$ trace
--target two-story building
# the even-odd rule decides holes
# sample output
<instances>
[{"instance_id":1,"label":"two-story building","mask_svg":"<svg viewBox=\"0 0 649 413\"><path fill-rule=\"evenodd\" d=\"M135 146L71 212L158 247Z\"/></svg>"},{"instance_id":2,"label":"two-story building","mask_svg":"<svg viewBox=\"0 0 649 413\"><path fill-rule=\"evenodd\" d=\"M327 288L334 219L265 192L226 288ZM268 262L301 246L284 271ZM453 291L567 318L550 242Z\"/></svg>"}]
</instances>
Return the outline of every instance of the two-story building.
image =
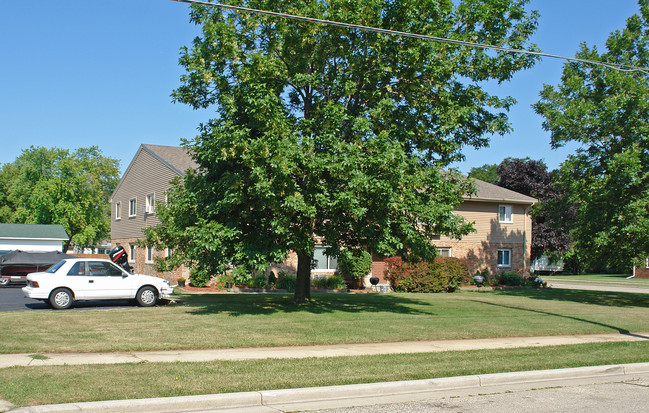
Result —
<instances>
[{"instance_id":1,"label":"two-story building","mask_svg":"<svg viewBox=\"0 0 649 413\"><path fill-rule=\"evenodd\" d=\"M154 268L154 258L167 256L174 251L157 251L152 247L139 247L135 242L143 237L143 228L157 225L159 221L155 213L155 206L157 202L165 202L166 195L170 187L170 181L175 177L183 177L186 170L197 166L185 149L181 147L142 144L139 148L113 193L110 200L111 204L111 246L121 245L125 248L128 254L130 264L137 273L161 276L171 281L181 276L188 277L188 270L183 268L167 273L158 273Z\"/></svg>"},{"instance_id":2,"label":"two-story building","mask_svg":"<svg viewBox=\"0 0 649 413\"><path fill-rule=\"evenodd\" d=\"M482 181L476 180L477 194L466 197L455 212L474 224L476 231L458 240L441 236L432 242L438 247L441 256L448 256L467 259L471 272L487 269L492 275L507 271L525 273L529 271L530 262L532 223L529 210L537 199ZM171 280L181 275L187 277L187 269L183 268L171 273L159 274L153 269L154 257L164 257L174 251L157 251L152 247L139 247L135 242L143 237L142 229L160 223L155 214L155 202L164 202L172 177L182 177L187 169L197 167L185 148L155 145L141 145L119 183L111 198L112 207L111 226L111 245L123 245L129 255L129 259L136 272L161 276ZM324 247L318 245L315 252L315 276L334 273L337 265L336 258L324 255ZM385 265L381 259L375 258L372 274L382 279ZM288 260L278 267L286 271L295 271L297 258L292 253Z\"/></svg>"}]
</instances>

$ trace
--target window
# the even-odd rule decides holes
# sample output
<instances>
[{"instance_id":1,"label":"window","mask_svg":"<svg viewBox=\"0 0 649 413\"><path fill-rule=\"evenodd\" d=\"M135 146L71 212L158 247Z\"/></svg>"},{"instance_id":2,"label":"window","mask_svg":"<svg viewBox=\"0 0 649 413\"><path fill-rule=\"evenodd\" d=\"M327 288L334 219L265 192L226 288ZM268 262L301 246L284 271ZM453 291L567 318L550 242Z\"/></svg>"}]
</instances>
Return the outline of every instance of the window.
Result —
<instances>
[{"instance_id":1,"label":"window","mask_svg":"<svg viewBox=\"0 0 649 413\"><path fill-rule=\"evenodd\" d=\"M115 212L115 220L117 220L121 219L121 202L116 202L115 207L116 205Z\"/></svg>"},{"instance_id":2,"label":"window","mask_svg":"<svg viewBox=\"0 0 649 413\"><path fill-rule=\"evenodd\" d=\"M166 254L167 258L172 258L173 254L173 249L171 248L167 248L166 250Z\"/></svg>"},{"instance_id":3,"label":"window","mask_svg":"<svg viewBox=\"0 0 649 413\"><path fill-rule=\"evenodd\" d=\"M148 263L152 263L153 261L154 250L153 247L147 247L146 256L146 262Z\"/></svg>"},{"instance_id":4,"label":"window","mask_svg":"<svg viewBox=\"0 0 649 413\"><path fill-rule=\"evenodd\" d=\"M135 244L129 244L129 254L128 261L131 262L135 262L135 258L136 248Z\"/></svg>"},{"instance_id":5,"label":"window","mask_svg":"<svg viewBox=\"0 0 649 413\"><path fill-rule=\"evenodd\" d=\"M74 276L81 276L85 275L85 263L84 261L80 261L76 263L75 263L69 271L67 275Z\"/></svg>"},{"instance_id":6,"label":"window","mask_svg":"<svg viewBox=\"0 0 649 413\"><path fill-rule=\"evenodd\" d=\"M88 271L90 276L119 276L123 275L122 271L110 262L96 261L88 261Z\"/></svg>"},{"instance_id":7,"label":"window","mask_svg":"<svg viewBox=\"0 0 649 413\"><path fill-rule=\"evenodd\" d=\"M313 263L314 265L314 269L319 270L335 270L337 267L337 261L336 257L332 257L325 254L325 246L316 246L314 253Z\"/></svg>"},{"instance_id":8,"label":"window","mask_svg":"<svg viewBox=\"0 0 649 413\"><path fill-rule=\"evenodd\" d=\"M512 207L509 205L500 205L499 208L499 222L504 223L512 223Z\"/></svg>"},{"instance_id":9,"label":"window","mask_svg":"<svg viewBox=\"0 0 649 413\"><path fill-rule=\"evenodd\" d=\"M137 216L136 215L136 208L137 206L136 199L131 199L129 202L129 217Z\"/></svg>"},{"instance_id":10,"label":"window","mask_svg":"<svg viewBox=\"0 0 649 413\"><path fill-rule=\"evenodd\" d=\"M511 250L509 249L499 249L498 252L498 261L497 266L500 267L510 267L511 265Z\"/></svg>"},{"instance_id":11,"label":"window","mask_svg":"<svg viewBox=\"0 0 649 413\"><path fill-rule=\"evenodd\" d=\"M146 213L148 213L153 214L155 210L155 198L154 194L151 194L147 195L145 200L146 204L146 210L145 208Z\"/></svg>"},{"instance_id":12,"label":"window","mask_svg":"<svg viewBox=\"0 0 649 413\"><path fill-rule=\"evenodd\" d=\"M451 257L451 248L438 248L438 255L441 257Z\"/></svg>"}]
</instances>

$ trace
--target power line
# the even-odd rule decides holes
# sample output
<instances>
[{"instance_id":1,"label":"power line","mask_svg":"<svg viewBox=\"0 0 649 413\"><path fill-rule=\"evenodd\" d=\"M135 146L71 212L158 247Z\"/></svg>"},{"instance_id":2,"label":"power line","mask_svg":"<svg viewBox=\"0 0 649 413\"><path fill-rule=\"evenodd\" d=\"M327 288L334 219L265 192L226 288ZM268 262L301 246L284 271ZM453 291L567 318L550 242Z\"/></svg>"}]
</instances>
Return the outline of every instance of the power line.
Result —
<instances>
[{"instance_id":1,"label":"power line","mask_svg":"<svg viewBox=\"0 0 649 413\"><path fill-rule=\"evenodd\" d=\"M607 67L616 70L626 72L641 72L649 75L649 68L630 66L593 60L564 56L541 52L492 45L480 43L464 41L406 32L384 29L368 26L333 21L283 13L230 5L197 0L171 0L173 1L191 4L209 6L230 10L261 14L289 19L329 25L346 28L356 29L390 35L422 39L452 44L464 46L508 52L533 55L543 57L559 59Z\"/></svg>"}]
</instances>

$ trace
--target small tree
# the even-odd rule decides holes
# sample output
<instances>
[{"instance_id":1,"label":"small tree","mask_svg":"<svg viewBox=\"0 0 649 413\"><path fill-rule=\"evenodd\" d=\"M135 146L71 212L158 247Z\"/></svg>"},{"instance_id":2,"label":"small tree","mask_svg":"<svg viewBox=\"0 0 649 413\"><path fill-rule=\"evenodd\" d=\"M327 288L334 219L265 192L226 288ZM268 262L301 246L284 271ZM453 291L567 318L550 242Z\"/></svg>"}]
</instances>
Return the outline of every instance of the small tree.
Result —
<instances>
[{"instance_id":1,"label":"small tree","mask_svg":"<svg viewBox=\"0 0 649 413\"><path fill-rule=\"evenodd\" d=\"M361 287L363 278L369 274L372 269L373 264L371 254L364 250L358 249L349 249L342 251L338 258L338 270L343 276L347 276L353 280L361 281Z\"/></svg>"}]
</instances>

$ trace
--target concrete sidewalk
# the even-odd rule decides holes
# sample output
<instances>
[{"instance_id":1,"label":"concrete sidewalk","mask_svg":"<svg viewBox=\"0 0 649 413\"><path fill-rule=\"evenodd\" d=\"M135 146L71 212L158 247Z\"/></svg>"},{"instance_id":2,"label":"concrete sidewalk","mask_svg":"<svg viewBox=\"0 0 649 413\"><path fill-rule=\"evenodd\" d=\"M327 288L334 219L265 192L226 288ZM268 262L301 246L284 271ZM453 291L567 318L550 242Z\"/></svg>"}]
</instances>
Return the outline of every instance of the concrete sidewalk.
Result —
<instances>
[{"instance_id":1,"label":"concrete sidewalk","mask_svg":"<svg viewBox=\"0 0 649 413\"><path fill-rule=\"evenodd\" d=\"M402 353L419 353L526 347L534 347L605 342L636 341L649 340L649 332L623 334L621 333L545 336L488 338L482 339L464 339L385 343L344 344L305 346L264 347L224 349L124 352L96 353L42 353L0 354L0 368L16 366L41 366L64 365L132 363L153 362L202 362L218 360L247 360L277 358L293 359L298 358L379 355Z\"/></svg>"}]
</instances>

